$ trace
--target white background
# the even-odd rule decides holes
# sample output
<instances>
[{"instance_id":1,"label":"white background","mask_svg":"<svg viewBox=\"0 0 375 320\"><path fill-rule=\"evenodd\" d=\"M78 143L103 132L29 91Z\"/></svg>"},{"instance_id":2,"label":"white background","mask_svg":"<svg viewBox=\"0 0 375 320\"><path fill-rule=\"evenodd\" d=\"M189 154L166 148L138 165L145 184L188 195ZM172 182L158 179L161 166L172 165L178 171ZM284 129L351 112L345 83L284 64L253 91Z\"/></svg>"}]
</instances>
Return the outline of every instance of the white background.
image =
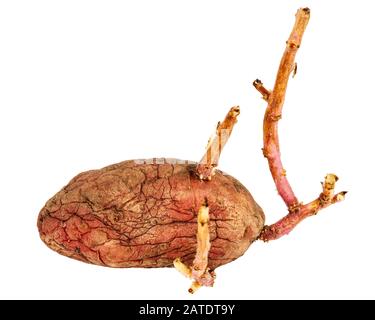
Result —
<instances>
[{"instance_id":1,"label":"white background","mask_svg":"<svg viewBox=\"0 0 375 320\"><path fill-rule=\"evenodd\" d=\"M375 298L374 255L375 212L374 207L374 58L374 1L94 1L0 1L0 139L1 143L0 190L0 298L176 299L347 298ZM266 105L250 84L257 76L271 88L297 8L303 6L311 7L311 19L298 55L298 74L290 83L280 128L282 156L290 180L300 200L308 202L320 193L320 183L326 173L333 172L341 177L336 190L349 190L346 201L333 206L306 220L288 236L271 243L256 242L243 257L217 270L217 280L214 288L203 288L192 297L186 292L190 282L172 269L111 269L89 265L63 257L50 250L40 241L36 225L38 212L47 200L79 172L128 159L164 156L200 160L209 136L230 107L238 104L242 107L238 123L222 156L220 168L238 178L251 192L266 213L268 223L272 223L287 213L277 194L262 153L262 118Z\"/></svg>"}]
</instances>

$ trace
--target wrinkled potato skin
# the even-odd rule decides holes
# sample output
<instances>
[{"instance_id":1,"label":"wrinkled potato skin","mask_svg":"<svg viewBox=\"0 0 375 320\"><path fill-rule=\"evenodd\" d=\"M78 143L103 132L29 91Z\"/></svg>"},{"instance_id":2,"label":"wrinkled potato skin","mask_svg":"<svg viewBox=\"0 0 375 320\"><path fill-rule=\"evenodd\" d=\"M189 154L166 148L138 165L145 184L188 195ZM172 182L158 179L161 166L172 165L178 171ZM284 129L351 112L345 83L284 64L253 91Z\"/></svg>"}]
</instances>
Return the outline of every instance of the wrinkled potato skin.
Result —
<instances>
[{"instance_id":1,"label":"wrinkled potato skin","mask_svg":"<svg viewBox=\"0 0 375 320\"><path fill-rule=\"evenodd\" d=\"M190 265L194 257L196 249L197 213L200 205L207 199L210 210L210 238L212 244L209 255L209 266L213 269L232 261L243 255L250 245L259 235L264 225L264 214L245 187L234 178L218 170L211 181L200 181L195 172L195 164L174 160L160 164L140 164L132 160L109 166L101 169L84 172L76 176L60 191L47 202L40 212L38 219L38 227L41 239L51 249L63 255L85 262L103 266L124 268L129 267L172 267L174 258L181 257L182 261Z\"/></svg>"}]
</instances>

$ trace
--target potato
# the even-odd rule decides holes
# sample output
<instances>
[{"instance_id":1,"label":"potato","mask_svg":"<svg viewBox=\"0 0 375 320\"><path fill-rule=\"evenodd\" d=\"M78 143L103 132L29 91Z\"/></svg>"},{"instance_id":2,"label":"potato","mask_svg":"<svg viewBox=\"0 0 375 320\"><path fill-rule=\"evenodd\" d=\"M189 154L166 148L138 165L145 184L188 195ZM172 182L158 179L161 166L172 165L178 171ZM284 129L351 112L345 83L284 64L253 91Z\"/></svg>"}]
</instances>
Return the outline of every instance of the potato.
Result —
<instances>
[{"instance_id":1,"label":"potato","mask_svg":"<svg viewBox=\"0 0 375 320\"><path fill-rule=\"evenodd\" d=\"M61 254L82 261L102 266L126 268L131 267L172 267L174 259L179 258L188 265L192 263L197 247L197 215L199 207L206 197L210 210L210 219L209 226L211 245L209 256L209 268L214 269L243 255L251 243L256 240L264 226L264 214L246 188L237 180L229 175L217 170L214 178L208 183L199 179L195 172L196 165L191 162L172 159L154 159L140 164L140 161L126 161L97 170L88 171L78 175L66 186L48 201L39 214L38 227L41 238L47 246Z\"/></svg>"}]
</instances>

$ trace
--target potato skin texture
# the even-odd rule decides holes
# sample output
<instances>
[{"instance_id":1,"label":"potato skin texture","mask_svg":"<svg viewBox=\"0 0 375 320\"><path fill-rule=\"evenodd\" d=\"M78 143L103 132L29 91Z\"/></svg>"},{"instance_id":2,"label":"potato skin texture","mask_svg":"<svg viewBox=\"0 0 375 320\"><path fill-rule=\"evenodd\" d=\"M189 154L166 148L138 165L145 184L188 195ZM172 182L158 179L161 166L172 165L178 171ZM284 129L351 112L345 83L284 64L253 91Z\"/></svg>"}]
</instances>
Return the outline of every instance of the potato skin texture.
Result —
<instances>
[{"instance_id":1,"label":"potato skin texture","mask_svg":"<svg viewBox=\"0 0 375 320\"><path fill-rule=\"evenodd\" d=\"M126 161L97 170L84 172L76 176L60 191L48 201L39 213L38 226L41 239L51 249L63 255L85 262L103 266L124 268L129 267L172 267L174 259L179 257L189 266L194 258L196 249L197 213L201 204L207 199L210 210L210 220L209 224L211 245L209 256L209 267L213 269L232 261L243 255L250 245L259 235L264 225L264 214L245 187L234 178L218 170L211 181L201 181L195 174L196 165L175 159L162 164L138 164L133 160Z\"/></svg>"}]
</instances>

